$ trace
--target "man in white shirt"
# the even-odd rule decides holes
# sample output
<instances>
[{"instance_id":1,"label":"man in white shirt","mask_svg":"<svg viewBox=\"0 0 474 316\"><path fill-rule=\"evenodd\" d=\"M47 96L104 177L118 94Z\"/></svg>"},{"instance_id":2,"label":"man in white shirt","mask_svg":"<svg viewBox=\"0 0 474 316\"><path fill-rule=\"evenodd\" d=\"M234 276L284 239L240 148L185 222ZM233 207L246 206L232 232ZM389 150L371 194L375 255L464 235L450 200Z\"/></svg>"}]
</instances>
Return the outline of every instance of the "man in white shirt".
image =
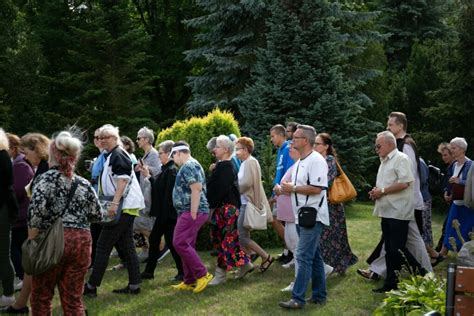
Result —
<instances>
[{"instance_id":1,"label":"man in white shirt","mask_svg":"<svg viewBox=\"0 0 474 316\"><path fill-rule=\"evenodd\" d=\"M328 167L324 158L318 153L313 150L316 134L315 128L307 125L299 125L293 136L292 146L300 153L301 157L297 162L292 172L291 182L282 182L281 187L283 191L292 196L292 206L295 216L299 238L296 255L298 270L292 292L292 298L288 301L278 303L281 307L289 309L302 309L307 302L317 304L325 304L327 295L323 260L320 251L320 237L323 225L329 225L328 206L326 196ZM317 212L313 227L304 227L300 225L298 218L298 211L302 206L315 208ZM312 284L312 296L306 301L305 293L311 278Z\"/></svg>"},{"instance_id":2,"label":"man in white shirt","mask_svg":"<svg viewBox=\"0 0 474 316\"><path fill-rule=\"evenodd\" d=\"M376 151L380 158L381 162L377 175L376 185L369 193L369 197L375 201L374 216L381 216L381 224L383 236L385 243L387 274L383 287L372 290L377 293L383 293L397 288L398 278L396 272L401 270L401 266L406 260L413 269L413 271L420 271L422 270L418 262L406 248L409 222L414 219L413 198L413 188L414 178L409 157L405 154L398 151L394 135L390 131L385 131L378 134L375 147Z\"/></svg>"}]
</instances>

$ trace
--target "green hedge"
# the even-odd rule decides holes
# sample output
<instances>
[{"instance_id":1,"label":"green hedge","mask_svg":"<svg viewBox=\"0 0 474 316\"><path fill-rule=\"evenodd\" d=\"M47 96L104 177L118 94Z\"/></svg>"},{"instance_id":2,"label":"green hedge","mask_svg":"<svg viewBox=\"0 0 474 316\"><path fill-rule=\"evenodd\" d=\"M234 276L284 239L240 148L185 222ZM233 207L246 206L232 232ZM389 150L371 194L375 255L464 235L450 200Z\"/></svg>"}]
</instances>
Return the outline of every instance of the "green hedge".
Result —
<instances>
[{"instance_id":1,"label":"green hedge","mask_svg":"<svg viewBox=\"0 0 474 316\"><path fill-rule=\"evenodd\" d=\"M187 120L175 122L172 126L158 132L156 145L166 140L171 140L175 141L184 140L190 144L192 156L199 161L205 170L208 170L208 166L212 163L212 158L207 150L206 145L209 139L215 136L234 134L238 137L240 136L240 131L239 126L232 113L215 109L204 117L193 117Z\"/></svg>"}]
</instances>

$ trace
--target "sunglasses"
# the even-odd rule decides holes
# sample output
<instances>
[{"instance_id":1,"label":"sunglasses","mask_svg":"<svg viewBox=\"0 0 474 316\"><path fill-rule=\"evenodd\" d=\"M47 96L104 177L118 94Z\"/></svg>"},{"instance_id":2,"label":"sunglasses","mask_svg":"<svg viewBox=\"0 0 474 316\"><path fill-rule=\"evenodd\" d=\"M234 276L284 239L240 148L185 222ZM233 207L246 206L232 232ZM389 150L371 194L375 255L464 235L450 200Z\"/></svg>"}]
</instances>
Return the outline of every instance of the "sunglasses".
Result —
<instances>
[{"instance_id":1,"label":"sunglasses","mask_svg":"<svg viewBox=\"0 0 474 316\"><path fill-rule=\"evenodd\" d=\"M374 147L375 150L379 150L382 146L383 145L378 144L377 143Z\"/></svg>"}]
</instances>

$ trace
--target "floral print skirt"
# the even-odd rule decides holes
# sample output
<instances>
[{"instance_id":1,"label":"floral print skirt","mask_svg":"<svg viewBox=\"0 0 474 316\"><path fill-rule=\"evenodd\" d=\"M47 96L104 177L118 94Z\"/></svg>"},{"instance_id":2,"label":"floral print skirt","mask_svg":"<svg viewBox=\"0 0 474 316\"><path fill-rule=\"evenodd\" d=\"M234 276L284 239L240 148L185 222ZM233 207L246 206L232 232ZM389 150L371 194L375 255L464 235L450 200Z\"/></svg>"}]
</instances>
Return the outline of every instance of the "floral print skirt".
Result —
<instances>
[{"instance_id":1,"label":"floral print skirt","mask_svg":"<svg viewBox=\"0 0 474 316\"><path fill-rule=\"evenodd\" d=\"M328 204L329 208L330 226L324 226L322 232L320 246L323 259L325 263L333 267L335 272L344 274L348 267L354 264L358 261L358 257L352 253L348 238L344 208L342 204Z\"/></svg>"},{"instance_id":2,"label":"floral print skirt","mask_svg":"<svg viewBox=\"0 0 474 316\"><path fill-rule=\"evenodd\" d=\"M239 210L236 206L229 204L225 204L225 205L214 210L211 220L211 239L213 247L218 251L218 267L219 267L228 271L235 267L240 267L251 261L240 245L237 224L239 214Z\"/></svg>"}]
</instances>

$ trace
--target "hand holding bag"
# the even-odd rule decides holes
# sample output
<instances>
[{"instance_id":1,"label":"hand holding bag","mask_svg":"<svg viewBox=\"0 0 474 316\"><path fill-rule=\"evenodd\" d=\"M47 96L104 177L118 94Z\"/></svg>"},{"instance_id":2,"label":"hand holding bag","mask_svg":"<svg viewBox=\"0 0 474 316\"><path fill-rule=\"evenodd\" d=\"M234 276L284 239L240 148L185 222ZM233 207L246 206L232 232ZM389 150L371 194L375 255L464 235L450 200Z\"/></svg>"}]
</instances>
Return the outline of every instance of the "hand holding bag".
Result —
<instances>
[{"instance_id":1,"label":"hand holding bag","mask_svg":"<svg viewBox=\"0 0 474 316\"><path fill-rule=\"evenodd\" d=\"M27 274L35 276L45 272L57 265L63 257L64 249L64 231L62 217L67 209L78 185L77 181L74 179L65 207L60 215L48 229L40 233L33 239L27 239L22 246L22 265L24 270Z\"/></svg>"},{"instance_id":2,"label":"hand holding bag","mask_svg":"<svg viewBox=\"0 0 474 316\"><path fill-rule=\"evenodd\" d=\"M104 216L104 220L100 222L101 225L106 226L112 226L118 223L122 213L124 200L128 194L133 179L134 173L132 170L132 175L125 189L123 194L117 207L116 214L112 217L107 216L109 215ZM114 199L114 195L107 196L102 194L101 183L99 182L100 193L99 196L99 202L101 206L103 213L108 214L108 210L109 206ZM111 180L112 185L113 185L115 190L117 189Z\"/></svg>"},{"instance_id":3,"label":"hand holding bag","mask_svg":"<svg viewBox=\"0 0 474 316\"><path fill-rule=\"evenodd\" d=\"M336 204L343 203L349 201L353 199L357 196L357 192L349 179L342 169L336 160L336 164L339 174L339 176L335 178L332 185L329 190L328 199L331 204Z\"/></svg>"}]
</instances>

